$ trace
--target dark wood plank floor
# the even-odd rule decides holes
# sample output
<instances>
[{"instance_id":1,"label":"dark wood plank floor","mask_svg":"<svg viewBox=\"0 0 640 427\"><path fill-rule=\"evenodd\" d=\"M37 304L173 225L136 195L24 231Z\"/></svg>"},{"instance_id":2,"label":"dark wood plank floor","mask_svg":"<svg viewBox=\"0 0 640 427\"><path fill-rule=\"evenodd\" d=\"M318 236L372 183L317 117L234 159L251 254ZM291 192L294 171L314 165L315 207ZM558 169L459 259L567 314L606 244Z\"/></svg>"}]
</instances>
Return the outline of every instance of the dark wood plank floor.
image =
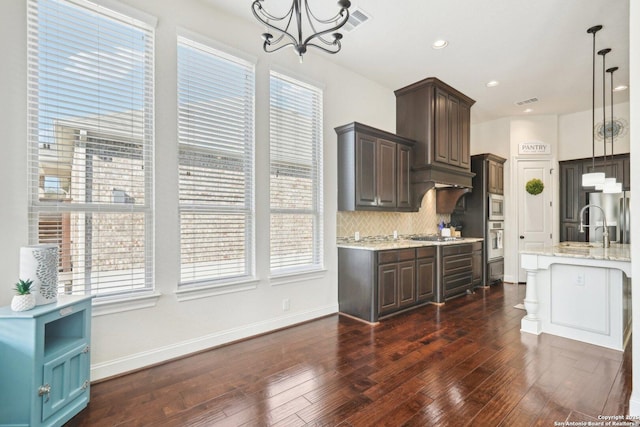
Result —
<instances>
[{"instance_id":1,"label":"dark wood plank floor","mask_svg":"<svg viewBox=\"0 0 640 427\"><path fill-rule=\"evenodd\" d=\"M524 296L524 286L504 284L450 301L441 307L431 305L387 319L374 326L336 315L209 351L93 385L90 405L66 425L71 426L188 426L236 426L249 425L304 426L403 426L550 426L563 421L598 421L598 415L626 415L631 386L631 349L623 353L548 335L535 336L520 333L520 320L526 312L513 308Z\"/></svg>"}]
</instances>

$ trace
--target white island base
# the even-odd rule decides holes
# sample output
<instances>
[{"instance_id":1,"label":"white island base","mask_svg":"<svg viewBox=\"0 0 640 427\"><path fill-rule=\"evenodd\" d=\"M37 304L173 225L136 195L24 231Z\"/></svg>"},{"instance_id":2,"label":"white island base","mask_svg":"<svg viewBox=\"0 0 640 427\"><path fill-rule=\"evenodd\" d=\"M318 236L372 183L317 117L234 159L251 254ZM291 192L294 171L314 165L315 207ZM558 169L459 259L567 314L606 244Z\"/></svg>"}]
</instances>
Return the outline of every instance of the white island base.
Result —
<instances>
[{"instance_id":1,"label":"white island base","mask_svg":"<svg viewBox=\"0 0 640 427\"><path fill-rule=\"evenodd\" d=\"M524 304L527 314L521 321L521 332L534 334L547 333L613 349L623 351L631 332L631 269L629 245L617 245L607 249L562 245L546 248L539 251L522 251L521 256L521 267L527 271L526 294Z\"/></svg>"}]
</instances>

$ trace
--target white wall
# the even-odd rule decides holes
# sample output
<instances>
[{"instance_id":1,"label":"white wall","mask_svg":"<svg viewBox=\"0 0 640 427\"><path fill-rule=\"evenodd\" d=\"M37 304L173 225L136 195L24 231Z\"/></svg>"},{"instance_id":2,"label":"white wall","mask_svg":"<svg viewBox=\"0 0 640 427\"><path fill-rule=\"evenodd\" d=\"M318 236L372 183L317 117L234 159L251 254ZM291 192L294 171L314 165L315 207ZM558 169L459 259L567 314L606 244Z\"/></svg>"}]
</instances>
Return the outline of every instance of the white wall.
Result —
<instances>
[{"instance_id":1,"label":"white wall","mask_svg":"<svg viewBox=\"0 0 640 427\"><path fill-rule=\"evenodd\" d=\"M268 55L262 52L260 35L263 28L223 14L198 0L122 0L122 2L158 18L156 34L156 153L155 165L156 191L155 287L161 294L156 307L93 317L92 380L99 379L187 353L337 311L337 251L335 245L337 172L335 127L355 120L389 131L395 131L395 99L392 91L327 61L325 54L310 51L301 65L294 53L288 50ZM258 58L256 70L256 138L257 274L260 281L256 289L182 302L178 302L174 293L179 277L179 240L177 200L176 111L176 30L177 26L195 32ZM295 77L318 83L324 87L324 144L325 262L327 270L325 276L275 286L270 283L268 260L269 239L268 184L268 72L272 66ZM27 227L26 46L26 0L3 0L0 4L0 55L4 60L0 72L0 117L4 118L0 131L3 153L0 157L0 198L2 205L0 212L0 305L9 304L12 295L11 286L17 280L19 247L28 243ZM282 308L283 298L290 298L291 308L285 313Z\"/></svg>"},{"instance_id":2,"label":"white wall","mask_svg":"<svg viewBox=\"0 0 640 427\"><path fill-rule=\"evenodd\" d=\"M604 155L603 141L595 139L595 150L593 150L592 139L590 132L592 121L592 110L585 111L569 114L559 116L558 132L559 132L558 138L560 142L558 153L558 161L573 159L592 157L592 152L595 152L596 157ZM622 153L629 153L630 149L630 136L628 131L627 133L614 141L614 150L615 154ZM614 104L614 117L629 122L629 102ZM596 125L602 122L602 108L596 108L595 113L595 121ZM607 155L611 155L611 146L610 141L607 141ZM606 108L607 121L610 121L610 109Z\"/></svg>"}]
</instances>

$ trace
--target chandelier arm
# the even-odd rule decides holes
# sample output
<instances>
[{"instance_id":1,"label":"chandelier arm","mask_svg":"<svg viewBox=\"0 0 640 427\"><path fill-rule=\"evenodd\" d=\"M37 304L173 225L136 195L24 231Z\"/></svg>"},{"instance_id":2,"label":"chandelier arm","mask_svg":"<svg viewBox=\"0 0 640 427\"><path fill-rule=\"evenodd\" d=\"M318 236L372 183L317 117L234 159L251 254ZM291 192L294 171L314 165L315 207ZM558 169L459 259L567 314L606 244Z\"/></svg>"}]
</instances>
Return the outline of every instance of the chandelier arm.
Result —
<instances>
[{"instance_id":1,"label":"chandelier arm","mask_svg":"<svg viewBox=\"0 0 640 427\"><path fill-rule=\"evenodd\" d=\"M316 16L311 9L309 5L307 0L305 0L305 7L308 17L309 15L312 17L318 22L324 24L328 24L336 21L342 16L344 11L348 11L348 9L344 8L340 9L338 13L333 17L328 19L321 19Z\"/></svg>"},{"instance_id":2,"label":"chandelier arm","mask_svg":"<svg viewBox=\"0 0 640 427\"><path fill-rule=\"evenodd\" d=\"M340 41L336 41L335 43L329 43L332 45L338 47L334 50L331 50L319 45L312 43L307 44L308 47L313 47L319 49L328 53L334 54L340 51L341 47L341 45Z\"/></svg>"},{"instance_id":3,"label":"chandelier arm","mask_svg":"<svg viewBox=\"0 0 640 427\"><path fill-rule=\"evenodd\" d=\"M324 35L338 30L344 26L348 20L349 18L349 13L347 9L347 11L343 21L334 27L313 34L305 39L304 43L302 44L306 45L312 40L315 38L320 38Z\"/></svg>"},{"instance_id":4,"label":"chandelier arm","mask_svg":"<svg viewBox=\"0 0 640 427\"><path fill-rule=\"evenodd\" d=\"M277 17L268 13L262 6L261 3L264 0L255 0L252 5L252 9L254 13L254 16L262 22L266 24L265 19L270 19L276 21L282 21L291 15L293 8L293 4L287 13L281 17ZM259 13L263 16L258 16ZM258 11L255 10L257 6Z\"/></svg>"},{"instance_id":5,"label":"chandelier arm","mask_svg":"<svg viewBox=\"0 0 640 427\"><path fill-rule=\"evenodd\" d=\"M273 50L270 50L267 48L273 46L265 41L263 45L263 47L264 51L268 53L272 53L280 50L286 47L291 46L295 46L295 43L287 43L272 49Z\"/></svg>"},{"instance_id":6,"label":"chandelier arm","mask_svg":"<svg viewBox=\"0 0 640 427\"><path fill-rule=\"evenodd\" d=\"M292 15L293 6L290 10L288 14L278 20L282 20L287 17L289 18L286 26L284 30L279 28L264 20L259 15L255 9L256 3L260 10L263 10L260 4L260 0L256 0L253 4L252 10L256 18L264 25L280 33L280 37L272 42L265 41L264 46L278 43L282 40L285 35L292 39L292 43L295 47L299 42L287 31L291 23ZM267 51L266 48L263 50ZM287 46L291 44L286 44ZM274 52L274 50L270 52Z\"/></svg>"}]
</instances>

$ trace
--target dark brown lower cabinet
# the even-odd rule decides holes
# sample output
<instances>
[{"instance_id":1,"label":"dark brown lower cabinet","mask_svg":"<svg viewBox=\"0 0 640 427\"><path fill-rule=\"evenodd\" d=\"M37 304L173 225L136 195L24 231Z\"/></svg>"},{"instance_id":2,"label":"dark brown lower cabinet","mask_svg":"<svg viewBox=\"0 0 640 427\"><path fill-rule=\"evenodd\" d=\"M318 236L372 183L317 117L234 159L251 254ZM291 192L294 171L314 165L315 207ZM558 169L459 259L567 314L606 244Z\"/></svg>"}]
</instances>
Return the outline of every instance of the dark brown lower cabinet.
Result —
<instances>
[{"instance_id":1,"label":"dark brown lower cabinet","mask_svg":"<svg viewBox=\"0 0 640 427\"><path fill-rule=\"evenodd\" d=\"M363 249L339 248L339 278L338 295L340 312L375 323L380 317L392 314L398 311L429 302L433 299L436 280L436 247L375 251Z\"/></svg>"},{"instance_id":2,"label":"dark brown lower cabinet","mask_svg":"<svg viewBox=\"0 0 640 427\"><path fill-rule=\"evenodd\" d=\"M472 244L472 283L473 287L482 286L483 272L483 242L476 242Z\"/></svg>"},{"instance_id":3,"label":"dark brown lower cabinet","mask_svg":"<svg viewBox=\"0 0 640 427\"><path fill-rule=\"evenodd\" d=\"M503 257L499 259L494 261L489 261L487 265L488 271L488 284L492 283L497 282L503 281L504 273L504 262Z\"/></svg>"},{"instance_id":4,"label":"dark brown lower cabinet","mask_svg":"<svg viewBox=\"0 0 640 427\"><path fill-rule=\"evenodd\" d=\"M472 244L459 244L461 245L442 246L441 266L442 276L442 294L440 299L443 300L462 294L471 289L473 276L472 267Z\"/></svg>"},{"instance_id":5,"label":"dark brown lower cabinet","mask_svg":"<svg viewBox=\"0 0 640 427\"><path fill-rule=\"evenodd\" d=\"M418 248L416 251L416 299L418 303L432 301L435 293L435 286L437 282L436 274L437 270L436 263L436 247L430 247L428 248Z\"/></svg>"}]
</instances>

